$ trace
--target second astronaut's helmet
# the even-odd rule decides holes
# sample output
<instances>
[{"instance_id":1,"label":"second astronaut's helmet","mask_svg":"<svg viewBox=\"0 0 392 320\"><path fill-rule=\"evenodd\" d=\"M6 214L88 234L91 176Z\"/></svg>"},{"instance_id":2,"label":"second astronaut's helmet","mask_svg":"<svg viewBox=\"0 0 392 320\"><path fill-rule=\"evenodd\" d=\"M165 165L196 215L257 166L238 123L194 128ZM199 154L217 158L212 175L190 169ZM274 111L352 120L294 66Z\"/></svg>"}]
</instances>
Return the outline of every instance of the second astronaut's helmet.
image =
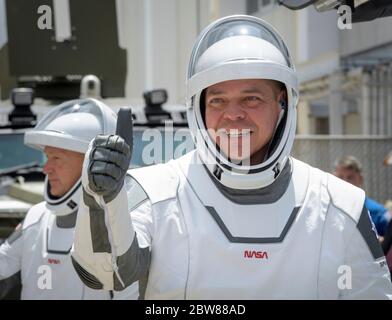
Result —
<instances>
[{"instance_id":1,"label":"second astronaut's helmet","mask_svg":"<svg viewBox=\"0 0 392 320\"><path fill-rule=\"evenodd\" d=\"M98 100L87 98L89 99L72 100L63 103L49 111L37 124L35 128L25 133L24 139L24 143L29 146L43 151L46 146L48 146L84 154L87 150L91 140L100 134L114 134L117 120L117 114L110 108ZM81 193L81 179L79 179L71 189L66 194L61 197L55 197L51 195L47 176L45 182L44 198L46 202L46 206L57 215L65 215L76 209Z\"/></svg>"},{"instance_id":2,"label":"second astronaut's helmet","mask_svg":"<svg viewBox=\"0 0 392 320\"><path fill-rule=\"evenodd\" d=\"M41 119L33 130L26 132L24 142L31 147L43 150L45 146L50 146L80 153L85 153L91 140L99 134L109 134L113 133L115 129L117 116L115 112L98 100L93 99L70 100L56 107L50 111Z\"/></svg>"}]
</instances>

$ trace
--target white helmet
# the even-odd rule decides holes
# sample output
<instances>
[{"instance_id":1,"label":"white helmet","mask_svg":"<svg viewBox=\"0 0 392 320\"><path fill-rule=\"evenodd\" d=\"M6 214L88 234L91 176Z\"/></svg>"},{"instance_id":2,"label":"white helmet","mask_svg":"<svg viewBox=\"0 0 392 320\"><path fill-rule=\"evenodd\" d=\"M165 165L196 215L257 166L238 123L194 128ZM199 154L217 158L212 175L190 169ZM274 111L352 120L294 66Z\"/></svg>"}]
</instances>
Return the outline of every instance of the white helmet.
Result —
<instances>
[{"instance_id":1,"label":"white helmet","mask_svg":"<svg viewBox=\"0 0 392 320\"><path fill-rule=\"evenodd\" d=\"M286 163L293 144L296 126L296 107L298 100L298 79L288 49L280 36L274 28L259 18L243 15L235 15L220 19L208 26L199 36L193 48L188 69L186 89L187 111L189 125L200 158L214 177L224 186L235 189L255 189L267 186L274 182ZM203 91L210 86L225 81L239 79L268 79L281 82L286 86L287 94L287 105L284 111L284 115L271 142L270 151L264 161L256 165L235 164L219 151L215 143L206 132L201 97Z\"/></svg>"},{"instance_id":2,"label":"white helmet","mask_svg":"<svg viewBox=\"0 0 392 320\"><path fill-rule=\"evenodd\" d=\"M25 133L24 139L24 143L29 146L43 151L45 146L49 146L76 152L83 153L87 151L90 141L99 134L114 134L116 126L117 114L107 106L101 102L97 100L89 98L64 102L47 113L38 123L34 129ZM75 211L81 194L81 177L75 184L66 194L61 197L53 197L50 193L50 185L46 176L44 195L47 207L57 215L65 215Z\"/></svg>"}]
</instances>

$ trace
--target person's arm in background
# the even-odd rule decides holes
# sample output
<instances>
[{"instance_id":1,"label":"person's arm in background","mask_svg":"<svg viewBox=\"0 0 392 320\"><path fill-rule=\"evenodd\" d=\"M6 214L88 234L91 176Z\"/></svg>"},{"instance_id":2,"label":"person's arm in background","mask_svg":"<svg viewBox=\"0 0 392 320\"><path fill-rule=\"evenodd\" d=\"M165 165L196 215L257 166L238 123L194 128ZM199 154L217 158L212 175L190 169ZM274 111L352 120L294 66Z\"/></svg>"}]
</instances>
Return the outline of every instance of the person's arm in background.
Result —
<instances>
[{"instance_id":1,"label":"person's arm in background","mask_svg":"<svg viewBox=\"0 0 392 320\"><path fill-rule=\"evenodd\" d=\"M22 224L19 224L15 230L11 235L5 242L1 244L0 249L0 299L11 298L19 298L21 286L21 260L23 243L22 230ZM12 297L10 296L12 293Z\"/></svg>"},{"instance_id":2,"label":"person's arm in background","mask_svg":"<svg viewBox=\"0 0 392 320\"><path fill-rule=\"evenodd\" d=\"M369 198L366 198L365 203L366 208L368 209L372 220L376 228L377 232L380 237L380 242L382 242L390 221L391 219L390 214L387 209L377 202Z\"/></svg>"}]
</instances>

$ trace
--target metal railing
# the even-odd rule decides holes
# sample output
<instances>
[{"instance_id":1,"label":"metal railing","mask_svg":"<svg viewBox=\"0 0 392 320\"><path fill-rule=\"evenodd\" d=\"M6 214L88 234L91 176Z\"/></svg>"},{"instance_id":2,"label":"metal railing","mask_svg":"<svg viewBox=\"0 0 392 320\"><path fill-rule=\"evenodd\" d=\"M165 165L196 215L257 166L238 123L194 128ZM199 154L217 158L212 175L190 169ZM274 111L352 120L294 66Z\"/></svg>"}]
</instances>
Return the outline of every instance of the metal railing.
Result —
<instances>
[{"instance_id":1,"label":"metal railing","mask_svg":"<svg viewBox=\"0 0 392 320\"><path fill-rule=\"evenodd\" d=\"M392 166L388 167L383 165L383 160L387 153L392 150L392 136L378 136L344 135L340 136L324 135L298 135L295 140L292 155L296 158L322 170L329 172L333 172L335 160L345 155L352 155L358 158L363 167L364 182L364 188L368 196L380 202L385 203L388 199L392 199ZM6 114L10 111L5 108L0 111L0 122L6 121ZM48 107L37 110L38 119L42 117Z\"/></svg>"},{"instance_id":2,"label":"metal railing","mask_svg":"<svg viewBox=\"0 0 392 320\"><path fill-rule=\"evenodd\" d=\"M334 165L336 160L344 155L353 155L363 164L364 188L368 196L384 204L388 199L392 199L392 166L387 167L383 165L383 160L386 155L392 148L392 137L386 136L345 136L317 135L305 136L301 135L296 137L292 153L293 157L305 162L324 171L331 172L334 170Z\"/></svg>"}]
</instances>

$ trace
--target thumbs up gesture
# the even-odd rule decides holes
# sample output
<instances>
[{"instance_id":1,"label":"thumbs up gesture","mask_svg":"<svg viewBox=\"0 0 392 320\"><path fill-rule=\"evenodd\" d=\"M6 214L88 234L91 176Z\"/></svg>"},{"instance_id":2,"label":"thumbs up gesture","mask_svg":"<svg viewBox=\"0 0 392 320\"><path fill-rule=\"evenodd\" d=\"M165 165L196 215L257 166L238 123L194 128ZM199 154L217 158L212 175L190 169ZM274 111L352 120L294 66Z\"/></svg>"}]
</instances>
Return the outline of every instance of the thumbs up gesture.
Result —
<instances>
[{"instance_id":1,"label":"thumbs up gesture","mask_svg":"<svg viewBox=\"0 0 392 320\"><path fill-rule=\"evenodd\" d=\"M116 133L115 135L99 135L91 142L90 147L85 157L85 166L84 170L87 170L88 186L89 191L103 197L106 203L112 201L120 191L124 183L124 179L131 160L133 143L132 138L132 114L130 108L122 108L118 114Z\"/></svg>"}]
</instances>

